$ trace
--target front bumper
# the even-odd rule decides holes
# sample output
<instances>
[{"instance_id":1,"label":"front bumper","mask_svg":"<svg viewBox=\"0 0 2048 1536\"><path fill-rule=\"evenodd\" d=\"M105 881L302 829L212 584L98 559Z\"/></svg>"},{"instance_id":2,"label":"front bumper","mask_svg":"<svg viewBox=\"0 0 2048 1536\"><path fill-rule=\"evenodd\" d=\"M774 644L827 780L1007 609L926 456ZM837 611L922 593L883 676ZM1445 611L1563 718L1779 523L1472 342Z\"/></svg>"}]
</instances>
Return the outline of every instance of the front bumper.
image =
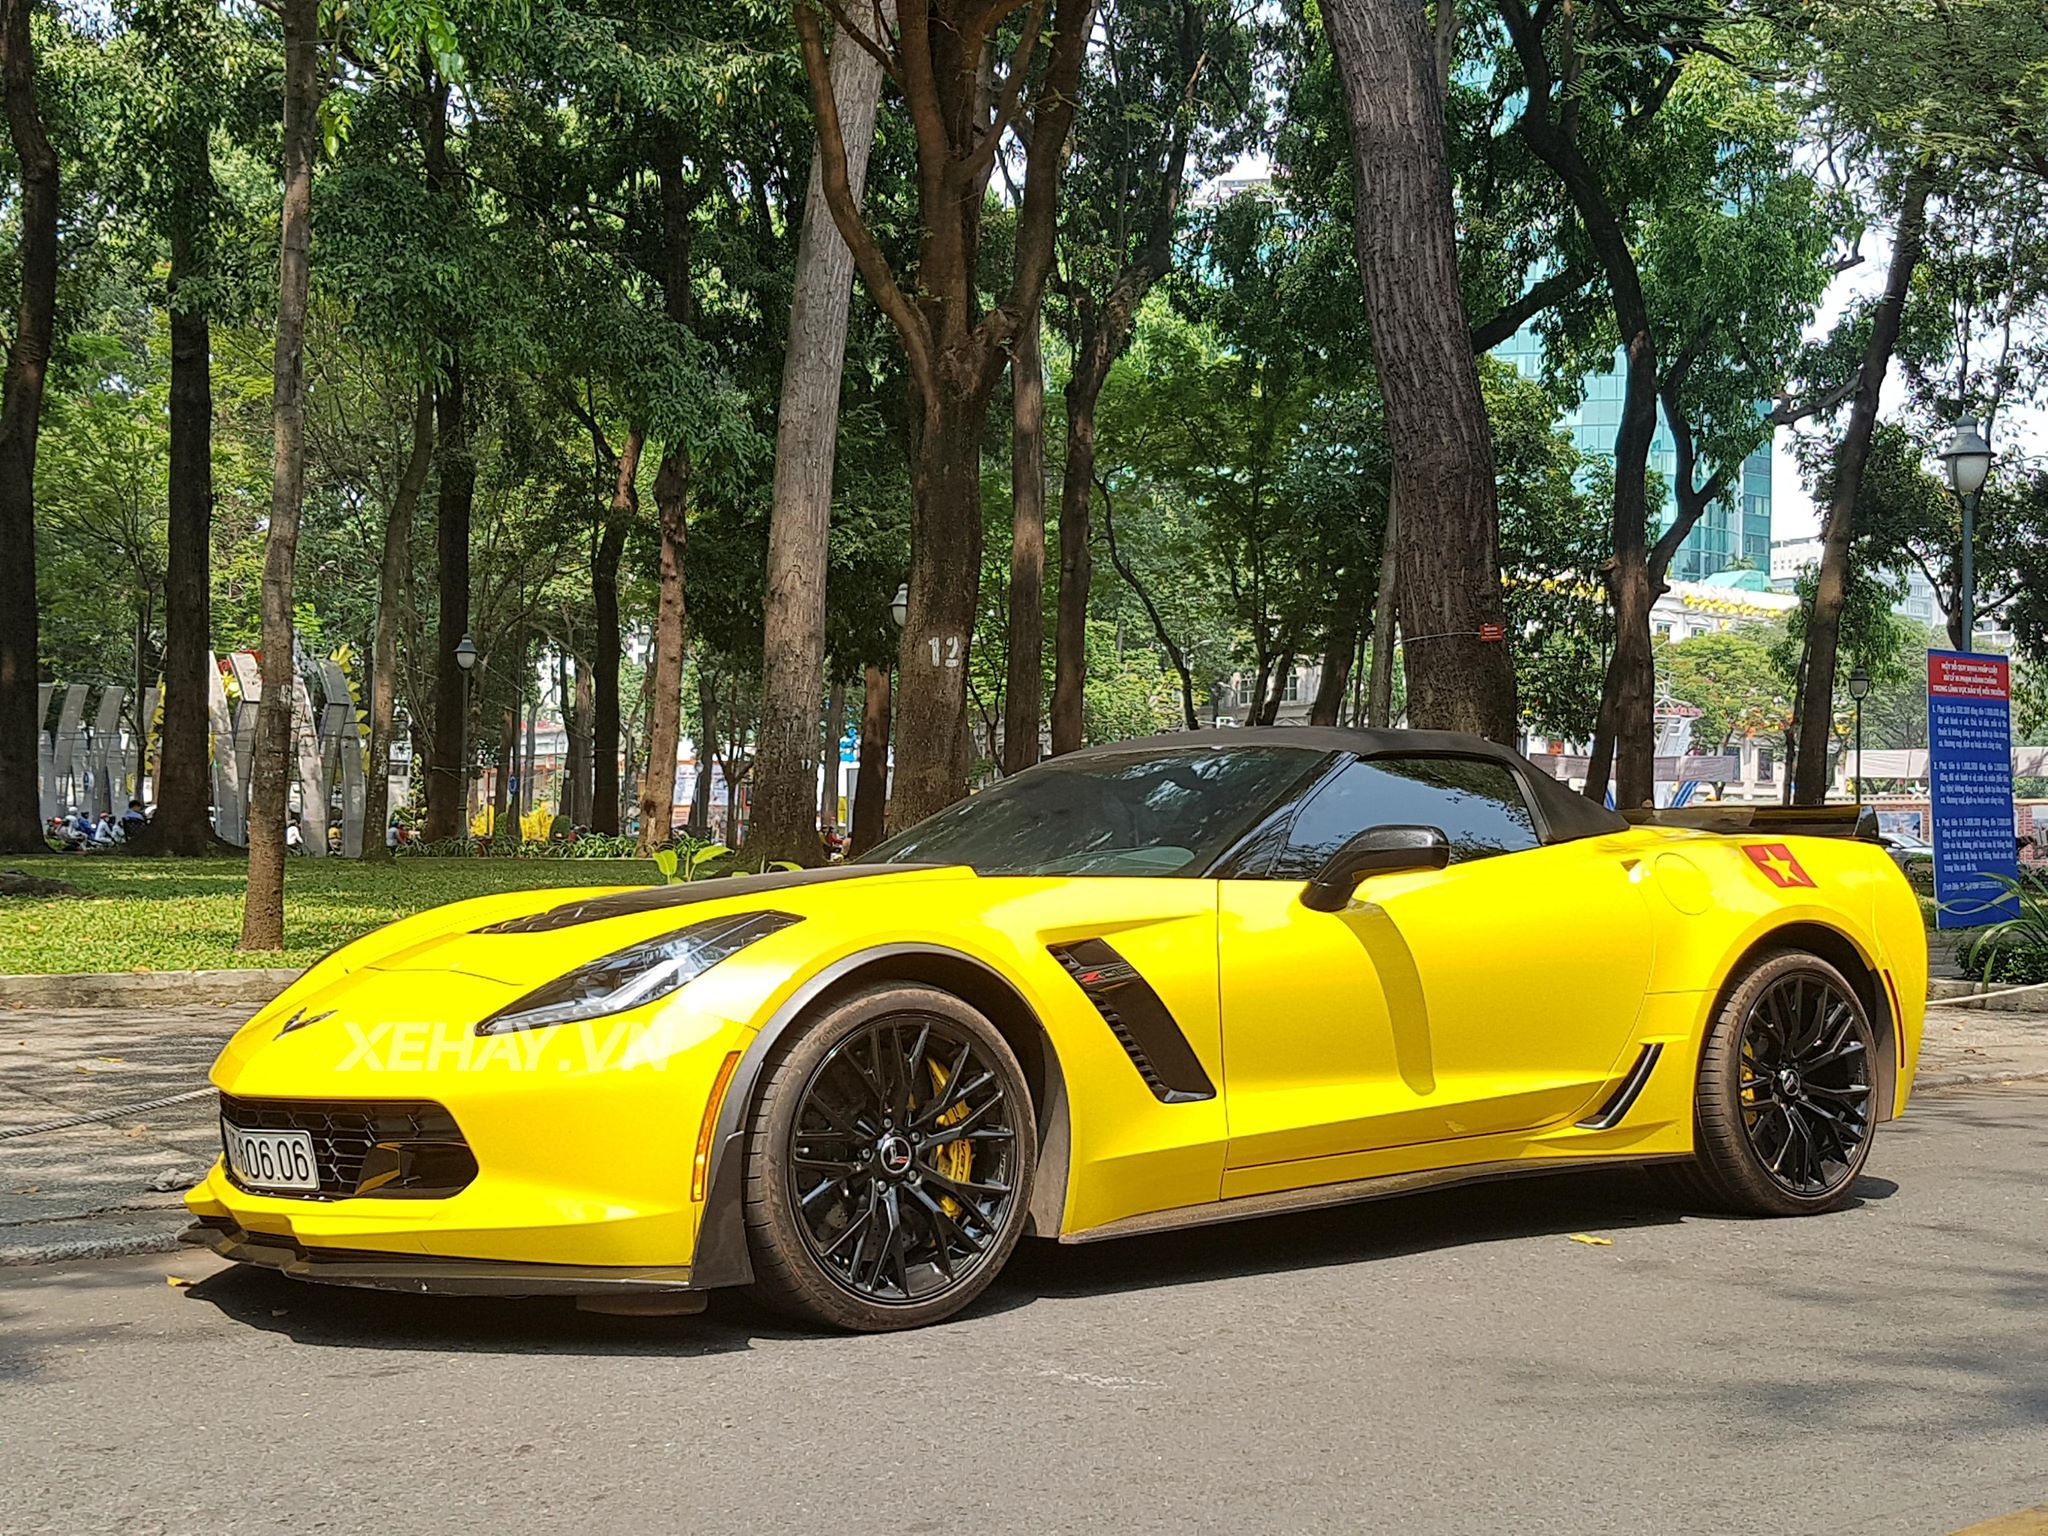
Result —
<instances>
[{"instance_id":1,"label":"front bumper","mask_svg":"<svg viewBox=\"0 0 2048 1536\"><path fill-rule=\"evenodd\" d=\"M240 1187L219 1161L185 1198L190 1214L210 1229L239 1231L267 1248L324 1256L339 1253L417 1273L421 1263L510 1265L634 1274L693 1266L704 1202L693 1194L693 1153L720 1064L747 1038L746 1026L725 1009L675 1006L515 1035L478 1038L466 1021L488 1011L510 988L465 977L428 973L376 974L348 979L313 1002L337 1015L284 1034L263 1014L232 1043L211 1074L237 1120L254 1128L312 1129L322 1174L319 1194L271 1193ZM473 1161L474 1177L384 1182L367 1159L388 1142L400 1155L422 1145L455 1147ZM417 1027L380 1022L408 1017L457 1021ZM416 992L410 1016L401 999Z\"/></svg>"},{"instance_id":2,"label":"front bumper","mask_svg":"<svg viewBox=\"0 0 2048 1536\"><path fill-rule=\"evenodd\" d=\"M310 1248L280 1235L248 1232L228 1218L203 1218L181 1234L181 1241L206 1248L231 1261L273 1269L293 1279L341 1286L434 1295L524 1297L632 1294L697 1297L701 1306L704 1293L692 1291L689 1266L597 1266L416 1256L361 1250Z\"/></svg>"}]
</instances>

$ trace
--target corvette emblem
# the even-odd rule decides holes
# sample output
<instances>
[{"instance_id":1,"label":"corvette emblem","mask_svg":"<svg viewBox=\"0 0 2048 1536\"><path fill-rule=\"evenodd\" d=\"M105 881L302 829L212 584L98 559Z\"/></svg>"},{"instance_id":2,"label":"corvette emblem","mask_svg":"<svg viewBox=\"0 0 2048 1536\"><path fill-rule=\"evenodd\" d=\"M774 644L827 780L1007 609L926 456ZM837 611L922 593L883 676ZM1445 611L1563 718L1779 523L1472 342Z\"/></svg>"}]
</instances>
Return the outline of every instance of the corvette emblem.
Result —
<instances>
[{"instance_id":1,"label":"corvette emblem","mask_svg":"<svg viewBox=\"0 0 2048 1536\"><path fill-rule=\"evenodd\" d=\"M1816 883L1784 843L1746 844L1742 850L1755 866L1778 888L1814 888Z\"/></svg>"},{"instance_id":2,"label":"corvette emblem","mask_svg":"<svg viewBox=\"0 0 2048 1536\"><path fill-rule=\"evenodd\" d=\"M909 1172L914 1162L914 1154L908 1141L902 1135L891 1135L884 1138L877 1146L877 1158L884 1172L893 1176L899 1176Z\"/></svg>"}]
</instances>

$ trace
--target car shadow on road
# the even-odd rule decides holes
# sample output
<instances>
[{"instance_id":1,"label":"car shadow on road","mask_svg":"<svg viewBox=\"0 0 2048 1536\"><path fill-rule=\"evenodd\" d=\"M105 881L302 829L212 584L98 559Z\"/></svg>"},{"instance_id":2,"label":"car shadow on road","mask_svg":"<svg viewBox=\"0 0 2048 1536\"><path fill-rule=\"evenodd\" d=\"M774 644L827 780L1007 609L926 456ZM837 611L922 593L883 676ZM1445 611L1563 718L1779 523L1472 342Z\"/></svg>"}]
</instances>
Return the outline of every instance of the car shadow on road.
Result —
<instances>
[{"instance_id":1,"label":"car shadow on road","mask_svg":"<svg viewBox=\"0 0 2048 1536\"><path fill-rule=\"evenodd\" d=\"M311 1346L453 1353L700 1356L747 1350L756 1337L794 1331L750 1307L668 1317L614 1316L581 1311L568 1299L420 1296L301 1282L258 1267L230 1266L188 1287L187 1300L212 1306L230 1320Z\"/></svg>"},{"instance_id":2,"label":"car shadow on road","mask_svg":"<svg viewBox=\"0 0 2048 1536\"><path fill-rule=\"evenodd\" d=\"M1294 1214L1095 1244L1027 1243L990 1292L1000 1306L1006 1292L1023 1297L1091 1295L1326 1267L1368 1264L1405 1255L1535 1237L1585 1234L1592 1237L1693 1219L1742 1220L1720 1215L1702 1216L1670 1201L1641 1172L1617 1169L1508 1179ZM1890 1181L1865 1175L1857 1180L1845 1211L1887 1198L1899 1187Z\"/></svg>"},{"instance_id":3,"label":"car shadow on road","mask_svg":"<svg viewBox=\"0 0 2048 1536\"><path fill-rule=\"evenodd\" d=\"M1678 1222L1688 1214L1664 1201L1641 1174L1618 1170L1523 1178L1299 1214L1090 1245L1027 1241L968 1316L985 1316L1031 1306L1040 1300L1148 1290L1306 1269L1367 1264L1416 1252L1579 1232L1593 1235ZM215 1307L226 1319L310 1346L510 1354L707 1356L749 1350L758 1339L828 1338L794 1326L739 1293L718 1292L704 1313L668 1318L596 1316L561 1300L413 1296L312 1285L259 1269L232 1266L189 1286L188 1301ZM1851 1206L1886 1198L1897 1186L1869 1176L1859 1179Z\"/></svg>"}]
</instances>

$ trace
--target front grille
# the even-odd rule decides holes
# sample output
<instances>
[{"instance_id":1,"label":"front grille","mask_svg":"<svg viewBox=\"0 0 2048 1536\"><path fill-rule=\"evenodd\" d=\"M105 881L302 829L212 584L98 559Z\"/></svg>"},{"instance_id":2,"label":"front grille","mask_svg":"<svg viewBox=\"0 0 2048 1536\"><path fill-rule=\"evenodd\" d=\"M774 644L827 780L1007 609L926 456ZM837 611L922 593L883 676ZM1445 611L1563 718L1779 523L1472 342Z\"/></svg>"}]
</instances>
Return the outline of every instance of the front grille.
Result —
<instances>
[{"instance_id":1,"label":"front grille","mask_svg":"<svg viewBox=\"0 0 2048 1536\"><path fill-rule=\"evenodd\" d=\"M326 1199L359 1196L390 1198L442 1198L456 1193L476 1178L477 1163L451 1113L444 1107L428 1101L374 1101L254 1100L221 1094L221 1120L244 1130L302 1130L311 1134L319 1184L318 1192L297 1197ZM272 1195L278 1191L250 1191Z\"/></svg>"}]
</instances>

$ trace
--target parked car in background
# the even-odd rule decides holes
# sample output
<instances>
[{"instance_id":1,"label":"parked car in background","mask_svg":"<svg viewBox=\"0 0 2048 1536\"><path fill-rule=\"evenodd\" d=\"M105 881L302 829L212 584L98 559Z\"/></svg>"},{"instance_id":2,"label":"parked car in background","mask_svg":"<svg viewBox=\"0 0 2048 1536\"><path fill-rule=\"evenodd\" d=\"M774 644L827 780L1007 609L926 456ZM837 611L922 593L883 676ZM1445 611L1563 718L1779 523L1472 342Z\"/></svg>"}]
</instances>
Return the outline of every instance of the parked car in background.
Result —
<instances>
[{"instance_id":1,"label":"parked car in background","mask_svg":"<svg viewBox=\"0 0 2048 1536\"><path fill-rule=\"evenodd\" d=\"M1895 864L1909 875L1930 872L1934 856L1934 849L1932 843L1914 833L1903 831L1880 832L1879 841Z\"/></svg>"}]
</instances>

